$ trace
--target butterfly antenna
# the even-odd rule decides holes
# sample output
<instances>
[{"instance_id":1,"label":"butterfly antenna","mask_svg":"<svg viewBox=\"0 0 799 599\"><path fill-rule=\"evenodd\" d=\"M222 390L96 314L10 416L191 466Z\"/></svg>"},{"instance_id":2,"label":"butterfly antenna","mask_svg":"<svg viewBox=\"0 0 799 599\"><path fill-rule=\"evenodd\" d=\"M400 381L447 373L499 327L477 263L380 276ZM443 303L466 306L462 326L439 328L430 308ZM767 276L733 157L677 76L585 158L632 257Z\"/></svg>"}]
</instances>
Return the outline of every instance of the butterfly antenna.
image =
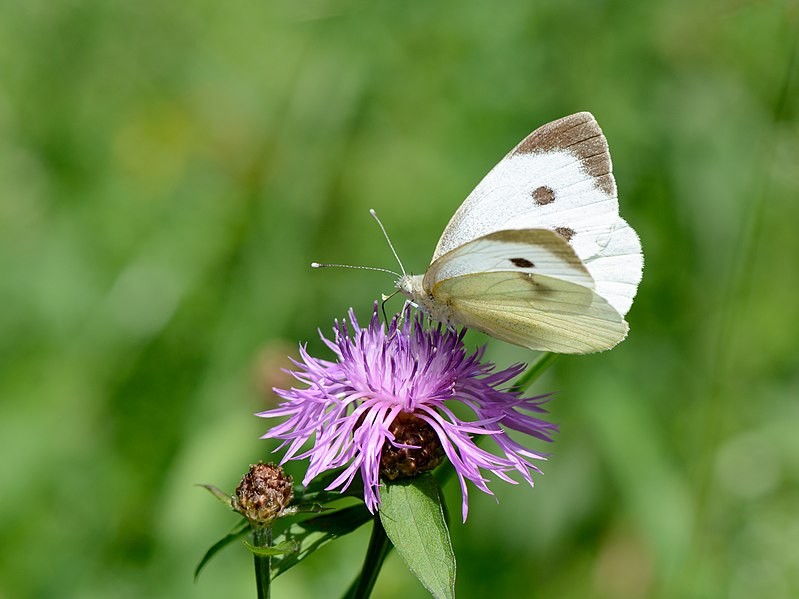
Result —
<instances>
[{"instance_id":1,"label":"butterfly antenna","mask_svg":"<svg viewBox=\"0 0 799 599\"><path fill-rule=\"evenodd\" d=\"M374 209L370 209L370 214L376 221L381 229L388 244L391 250L401 269L403 275L407 275L403 265L387 233L385 228L380 220L377 215Z\"/></svg>"},{"instance_id":2,"label":"butterfly antenna","mask_svg":"<svg viewBox=\"0 0 799 599\"><path fill-rule=\"evenodd\" d=\"M400 277L400 273L386 269L377 267L373 267L341 264L323 263L312 262L311 265L312 268L320 268L337 267L353 269L359 269L384 272Z\"/></svg>"}]
</instances>

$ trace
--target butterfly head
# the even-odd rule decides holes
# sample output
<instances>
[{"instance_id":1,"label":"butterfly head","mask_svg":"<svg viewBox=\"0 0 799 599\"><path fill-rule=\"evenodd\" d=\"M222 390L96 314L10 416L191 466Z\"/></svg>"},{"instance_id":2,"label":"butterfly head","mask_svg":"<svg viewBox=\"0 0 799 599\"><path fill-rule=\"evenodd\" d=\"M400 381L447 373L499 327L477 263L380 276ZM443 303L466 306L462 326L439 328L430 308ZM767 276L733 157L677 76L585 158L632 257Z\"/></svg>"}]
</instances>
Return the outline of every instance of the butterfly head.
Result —
<instances>
[{"instance_id":1,"label":"butterfly head","mask_svg":"<svg viewBox=\"0 0 799 599\"><path fill-rule=\"evenodd\" d=\"M417 300L425 296L422 284L422 276L418 275L412 275L404 274L398 278L395 284L396 289L412 301L416 303L420 303Z\"/></svg>"},{"instance_id":2,"label":"butterfly head","mask_svg":"<svg viewBox=\"0 0 799 599\"><path fill-rule=\"evenodd\" d=\"M429 292L423 286L424 275L406 275L401 276L395 283L397 290L407 297L410 302L416 307L426 313L434 319L448 326L453 323L451 307L448 302L436 298Z\"/></svg>"}]
</instances>

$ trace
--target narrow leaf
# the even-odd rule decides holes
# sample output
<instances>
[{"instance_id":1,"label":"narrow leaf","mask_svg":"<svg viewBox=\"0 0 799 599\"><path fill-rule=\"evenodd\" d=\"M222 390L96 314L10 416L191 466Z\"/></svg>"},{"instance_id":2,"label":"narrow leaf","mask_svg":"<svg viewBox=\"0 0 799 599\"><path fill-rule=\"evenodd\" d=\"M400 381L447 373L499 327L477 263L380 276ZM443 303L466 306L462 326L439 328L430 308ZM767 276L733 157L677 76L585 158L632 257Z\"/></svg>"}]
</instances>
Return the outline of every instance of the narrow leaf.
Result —
<instances>
[{"instance_id":1,"label":"narrow leaf","mask_svg":"<svg viewBox=\"0 0 799 599\"><path fill-rule=\"evenodd\" d=\"M295 506L293 508L294 509L293 513L320 513L334 509L332 508L327 508L317 503L312 504L307 504ZM291 508L287 508L288 510L293 509Z\"/></svg>"},{"instance_id":2,"label":"narrow leaf","mask_svg":"<svg viewBox=\"0 0 799 599\"><path fill-rule=\"evenodd\" d=\"M278 546L284 543L292 543L297 547L297 551L277 556L272 559L272 572L274 578L303 560L315 551L330 541L352 532L370 520L372 516L363 504L359 504L333 512L327 513L299 522L292 523L288 528L276 534L275 541Z\"/></svg>"},{"instance_id":3,"label":"narrow leaf","mask_svg":"<svg viewBox=\"0 0 799 599\"><path fill-rule=\"evenodd\" d=\"M299 543L292 541L284 541L276 545L269 547L258 547L244 540L245 545L254 555L271 556L283 555L299 551Z\"/></svg>"},{"instance_id":4,"label":"narrow leaf","mask_svg":"<svg viewBox=\"0 0 799 599\"><path fill-rule=\"evenodd\" d=\"M549 352L543 352L538 358L536 362L529 366L527 370L518 378L512 390L516 392L523 392L529 387L547 370L560 354Z\"/></svg>"},{"instance_id":5,"label":"narrow leaf","mask_svg":"<svg viewBox=\"0 0 799 599\"><path fill-rule=\"evenodd\" d=\"M208 549L198 564L193 575L196 581L201 571L210 560L213 557L222 549L234 541L248 533L249 529L249 524L246 520L242 520L224 537L218 541Z\"/></svg>"},{"instance_id":6,"label":"narrow leaf","mask_svg":"<svg viewBox=\"0 0 799 599\"><path fill-rule=\"evenodd\" d=\"M207 490L211 493L218 499L232 509L232 497L217 487L213 485L209 484L197 484L196 486L202 487Z\"/></svg>"},{"instance_id":7,"label":"narrow leaf","mask_svg":"<svg viewBox=\"0 0 799 599\"><path fill-rule=\"evenodd\" d=\"M387 535L412 572L436 599L454 599L455 569L455 558L443 512L438 485L431 474L386 484L381 493L380 518Z\"/></svg>"}]
</instances>

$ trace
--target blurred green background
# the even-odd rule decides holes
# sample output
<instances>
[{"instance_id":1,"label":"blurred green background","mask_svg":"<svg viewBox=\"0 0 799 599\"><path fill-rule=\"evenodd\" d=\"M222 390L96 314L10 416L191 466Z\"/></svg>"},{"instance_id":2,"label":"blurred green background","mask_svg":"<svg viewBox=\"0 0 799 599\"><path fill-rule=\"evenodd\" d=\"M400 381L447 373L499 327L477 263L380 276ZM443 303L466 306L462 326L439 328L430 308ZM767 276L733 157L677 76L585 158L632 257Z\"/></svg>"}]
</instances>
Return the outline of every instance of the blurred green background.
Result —
<instances>
[{"instance_id":1,"label":"blurred green background","mask_svg":"<svg viewBox=\"0 0 799 599\"><path fill-rule=\"evenodd\" d=\"M274 404L268 388L285 383L278 370L302 339L324 356L316 334L352 305L363 318L393 281L382 273L310 270L312 260L395 267L368 208L380 213L407 267L422 271L450 214L490 167L533 128L579 109L595 113L611 145L623 215L641 235L646 263L628 340L608 354L560 359L535 389L560 391L551 418L563 427L552 452L535 489L494 484L499 501L472 491L469 521L451 526L459 569L458 597L734 598L799 596L799 161L799 5L794 2L701 1L421 2L323 0L168 3L88 0L7 0L0 10L0 598L254 597L249 553L240 545L225 551L194 584L191 571L203 551L237 521L194 482L233 488L249 463L267 458L271 444L258 439L269 423L251 415ZM328 547L275 582L274 597L337 597L360 567L369 533L366 529ZM394 554L379 578L376 597L407 598L428 596ZM488 355L501 366L535 358L530 352L491 341ZM447 488L451 505L459 506L458 489Z\"/></svg>"}]
</instances>

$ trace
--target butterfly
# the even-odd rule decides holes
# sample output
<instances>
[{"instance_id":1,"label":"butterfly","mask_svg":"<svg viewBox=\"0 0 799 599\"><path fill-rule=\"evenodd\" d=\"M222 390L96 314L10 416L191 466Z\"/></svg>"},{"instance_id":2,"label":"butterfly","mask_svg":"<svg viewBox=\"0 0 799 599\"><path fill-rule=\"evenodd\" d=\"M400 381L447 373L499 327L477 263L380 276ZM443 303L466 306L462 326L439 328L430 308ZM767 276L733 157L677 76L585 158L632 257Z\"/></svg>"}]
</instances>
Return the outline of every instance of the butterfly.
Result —
<instances>
[{"instance_id":1,"label":"butterfly","mask_svg":"<svg viewBox=\"0 0 799 599\"><path fill-rule=\"evenodd\" d=\"M444 230L424 275L401 275L395 285L413 304L447 327L463 326L526 348L561 353L589 353L612 348L626 337L629 327L625 320L642 277L643 257L639 236L619 215L617 192L607 142L592 113L580 112L538 127L505 156L485 177L461 205Z\"/></svg>"}]
</instances>

